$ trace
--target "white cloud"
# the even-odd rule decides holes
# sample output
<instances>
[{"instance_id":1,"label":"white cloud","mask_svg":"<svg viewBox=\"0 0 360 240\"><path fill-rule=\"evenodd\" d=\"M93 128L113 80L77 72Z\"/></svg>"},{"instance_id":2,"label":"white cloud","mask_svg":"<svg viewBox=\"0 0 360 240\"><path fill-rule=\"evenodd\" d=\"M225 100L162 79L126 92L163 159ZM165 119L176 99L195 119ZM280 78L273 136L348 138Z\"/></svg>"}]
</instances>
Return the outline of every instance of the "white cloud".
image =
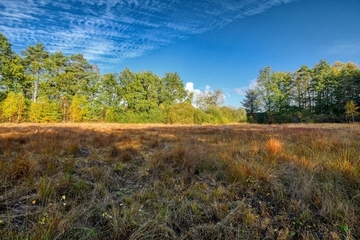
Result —
<instances>
[{"instance_id":1,"label":"white cloud","mask_svg":"<svg viewBox=\"0 0 360 240\"><path fill-rule=\"evenodd\" d=\"M24 50L26 46L42 42L51 51L62 51L67 54L82 53L97 62L109 62L142 56L153 50L172 43L177 40L186 39L191 35L201 33L227 25L237 19L263 12L274 6L290 2L295 0L248 0L244 1L232 0L219 0L196 1L174 0L165 1L157 0L146 0L142 1L136 0L69 0L58 1L48 0L36 1L30 0L0 0L0 31L4 33L14 45L16 51Z\"/></svg>"},{"instance_id":2,"label":"white cloud","mask_svg":"<svg viewBox=\"0 0 360 240\"><path fill-rule=\"evenodd\" d=\"M241 96L245 96L247 90L250 89L254 89L257 85L257 79L253 79L249 82L251 83L248 85L249 86L236 88L235 87L234 92L237 94Z\"/></svg>"},{"instance_id":3,"label":"white cloud","mask_svg":"<svg viewBox=\"0 0 360 240\"><path fill-rule=\"evenodd\" d=\"M188 92L193 92L194 90L194 83L191 82L187 82L185 85L185 90L190 91Z\"/></svg>"},{"instance_id":4,"label":"white cloud","mask_svg":"<svg viewBox=\"0 0 360 240\"><path fill-rule=\"evenodd\" d=\"M205 94L213 91L210 85L206 85L204 89L205 90L202 90L194 88L194 83L190 82L187 82L185 85L185 90L186 90L191 93L193 93L193 100L192 105L196 107L197 107L196 104L197 101L200 96L205 93ZM231 95L230 91L228 89L224 89L223 92L223 99L226 100L228 96L229 98Z\"/></svg>"},{"instance_id":5,"label":"white cloud","mask_svg":"<svg viewBox=\"0 0 360 240\"><path fill-rule=\"evenodd\" d=\"M194 89L194 83L190 82L187 82L185 85L185 90L189 91L190 93L194 93L194 98L198 97L202 92L202 91L198 89Z\"/></svg>"},{"instance_id":6,"label":"white cloud","mask_svg":"<svg viewBox=\"0 0 360 240\"><path fill-rule=\"evenodd\" d=\"M196 101L198 98L203 92L203 91L194 88L194 83L192 82L187 82L185 85L185 90L186 90L191 93L193 93L193 98L192 105L196 107ZM210 86L206 85L208 86L205 87L210 89Z\"/></svg>"}]
</instances>

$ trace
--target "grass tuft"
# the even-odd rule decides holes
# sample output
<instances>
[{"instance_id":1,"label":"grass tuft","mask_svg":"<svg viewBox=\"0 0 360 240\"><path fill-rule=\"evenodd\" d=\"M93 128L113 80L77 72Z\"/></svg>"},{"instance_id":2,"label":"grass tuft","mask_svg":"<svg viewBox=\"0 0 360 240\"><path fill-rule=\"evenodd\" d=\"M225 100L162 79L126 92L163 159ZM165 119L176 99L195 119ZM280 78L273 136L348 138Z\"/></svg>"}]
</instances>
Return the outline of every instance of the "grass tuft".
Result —
<instances>
[{"instance_id":1,"label":"grass tuft","mask_svg":"<svg viewBox=\"0 0 360 240\"><path fill-rule=\"evenodd\" d=\"M7 175L11 177L9 178L13 181L16 181L23 180L30 177L35 169L35 163L23 156L21 156L11 162L10 161L10 166L7 167Z\"/></svg>"},{"instance_id":2,"label":"grass tuft","mask_svg":"<svg viewBox=\"0 0 360 240\"><path fill-rule=\"evenodd\" d=\"M266 153L270 155L270 156L274 156L279 154L282 151L283 147L284 144L279 140L275 138L271 137L265 143L265 149Z\"/></svg>"}]
</instances>

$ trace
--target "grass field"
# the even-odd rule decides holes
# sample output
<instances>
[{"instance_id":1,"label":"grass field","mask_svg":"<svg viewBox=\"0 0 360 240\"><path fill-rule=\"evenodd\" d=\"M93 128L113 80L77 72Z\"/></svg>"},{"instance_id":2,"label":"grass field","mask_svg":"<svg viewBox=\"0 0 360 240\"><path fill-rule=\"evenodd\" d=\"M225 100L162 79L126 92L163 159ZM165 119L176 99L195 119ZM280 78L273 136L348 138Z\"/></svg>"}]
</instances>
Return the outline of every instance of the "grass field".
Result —
<instances>
[{"instance_id":1,"label":"grass field","mask_svg":"<svg viewBox=\"0 0 360 240\"><path fill-rule=\"evenodd\" d=\"M90 124L12 124L1 124L0 129L0 239L314 239L360 239L360 125L255 125L211 126Z\"/></svg>"}]
</instances>

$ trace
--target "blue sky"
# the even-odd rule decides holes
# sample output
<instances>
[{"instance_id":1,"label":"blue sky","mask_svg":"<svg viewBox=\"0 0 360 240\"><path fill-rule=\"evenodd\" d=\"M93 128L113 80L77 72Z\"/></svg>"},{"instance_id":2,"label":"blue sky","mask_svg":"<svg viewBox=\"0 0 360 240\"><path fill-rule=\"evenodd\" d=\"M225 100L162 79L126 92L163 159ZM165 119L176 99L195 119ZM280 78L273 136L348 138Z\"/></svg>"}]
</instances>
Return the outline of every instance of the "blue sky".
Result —
<instances>
[{"instance_id":1,"label":"blue sky","mask_svg":"<svg viewBox=\"0 0 360 240\"><path fill-rule=\"evenodd\" d=\"M337 61L360 63L360 0L205 0L201 1L169 0L7 0L0 0L0 30L11 42L15 51L19 53L28 46L42 42L50 52L61 51L67 54L82 53L90 62L99 66L102 73L111 72L120 72L127 66L133 71L149 70L161 76L168 72L177 72L190 90L197 92L209 89L222 89L226 97L225 105L239 106L245 90L254 83L260 69L270 65L274 71L294 71L302 65L312 66L324 58L332 64Z\"/></svg>"}]
</instances>

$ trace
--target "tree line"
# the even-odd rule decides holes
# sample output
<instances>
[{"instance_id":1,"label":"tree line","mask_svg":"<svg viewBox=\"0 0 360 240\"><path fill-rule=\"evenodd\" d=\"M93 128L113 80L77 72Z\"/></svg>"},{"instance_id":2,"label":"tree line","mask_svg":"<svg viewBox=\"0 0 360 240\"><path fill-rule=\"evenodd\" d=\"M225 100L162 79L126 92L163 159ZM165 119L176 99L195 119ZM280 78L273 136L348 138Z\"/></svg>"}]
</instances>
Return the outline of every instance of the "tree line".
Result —
<instances>
[{"instance_id":1,"label":"tree line","mask_svg":"<svg viewBox=\"0 0 360 240\"><path fill-rule=\"evenodd\" d=\"M360 103L360 68L355 64L350 62L346 63L340 62L336 62L331 66L326 60L322 60L312 68L304 65L294 72L271 71L271 67L267 67L259 71L259 75L256 81L256 87L246 91L245 99L241 102L248 114L248 120L253 122L268 123L301 122L347 122L356 120Z\"/></svg>"},{"instance_id":2,"label":"tree line","mask_svg":"<svg viewBox=\"0 0 360 240\"><path fill-rule=\"evenodd\" d=\"M41 43L28 47L19 55L12 51L11 44L5 36L0 33L0 121L5 122L109 122L132 123L171 123L200 124L205 123L220 124L246 121L246 113L245 109L222 106L224 96L221 90L202 92L196 99L196 108L192 105L194 98L193 94L187 91L178 73L165 73L165 76L161 77L149 71L145 71L136 73L127 68L119 73L108 73L101 75L98 67L89 63L82 54L75 54L67 56L61 52L49 53Z\"/></svg>"}]
</instances>

